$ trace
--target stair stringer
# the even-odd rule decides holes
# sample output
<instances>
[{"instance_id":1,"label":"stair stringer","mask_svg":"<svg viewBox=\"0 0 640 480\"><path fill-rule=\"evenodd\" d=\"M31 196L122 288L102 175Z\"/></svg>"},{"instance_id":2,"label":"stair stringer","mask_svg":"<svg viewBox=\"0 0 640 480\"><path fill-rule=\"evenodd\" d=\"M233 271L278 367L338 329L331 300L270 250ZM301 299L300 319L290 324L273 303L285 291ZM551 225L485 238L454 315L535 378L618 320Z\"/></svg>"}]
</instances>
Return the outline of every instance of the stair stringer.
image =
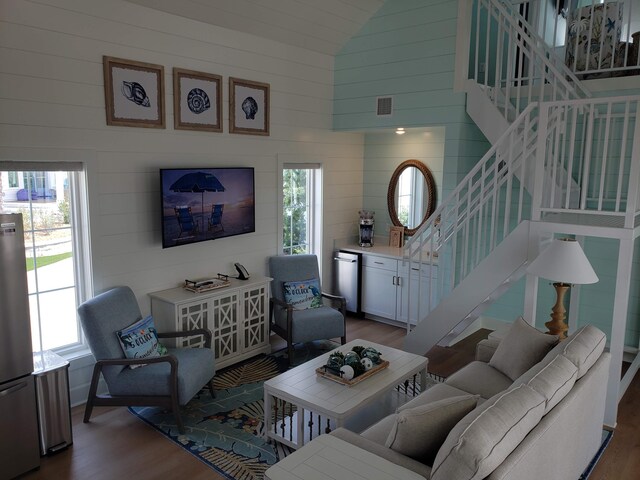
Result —
<instances>
[{"instance_id":1,"label":"stair stringer","mask_svg":"<svg viewBox=\"0 0 640 480\"><path fill-rule=\"evenodd\" d=\"M524 220L475 268L454 289L448 296L441 301L431 313L414 327L405 338L403 349L414 354L423 355L433 347L445 339L450 332L460 332L470 324L497 298L507 290L505 281L511 283L524 275L525 271L524 267L528 261L528 251L530 228L530 221Z\"/></svg>"}]
</instances>

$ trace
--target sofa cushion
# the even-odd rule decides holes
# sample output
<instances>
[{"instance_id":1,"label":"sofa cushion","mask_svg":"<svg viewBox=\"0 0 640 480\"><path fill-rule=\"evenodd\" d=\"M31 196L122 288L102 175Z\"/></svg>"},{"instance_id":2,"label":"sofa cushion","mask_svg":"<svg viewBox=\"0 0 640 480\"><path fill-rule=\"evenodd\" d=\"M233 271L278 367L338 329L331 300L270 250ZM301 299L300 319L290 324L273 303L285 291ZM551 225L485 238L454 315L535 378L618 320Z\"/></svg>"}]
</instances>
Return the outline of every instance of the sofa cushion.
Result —
<instances>
[{"instance_id":1,"label":"sofa cushion","mask_svg":"<svg viewBox=\"0 0 640 480\"><path fill-rule=\"evenodd\" d=\"M571 361L578 369L577 379L580 379L593 365L601 355L606 345L606 335L596 327L589 325L585 325L569 336L548 353L543 360L544 364L550 363L556 355L561 354Z\"/></svg>"},{"instance_id":2,"label":"sofa cushion","mask_svg":"<svg viewBox=\"0 0 640 480\"><path fill-rule=\"evenodd\" d=\"M482 398L487 399L508 388L513 382L513 380L495 368L486 363L478 361L473 361L448 378L445 383L456 388L472 394L479 394Z\"/></svg>"},{"instance_id":3,"label":"sofa cushion","mask_svg":"<svg viewBox=\"0 0 640 480\"><path fill-rule=\"evenodd\" d=\"M489 363L493 367L503 373L513 381L519 377L542 359L549 351L553 347L558 343L558 337L554 335L549 335L539 331L530 325L521 317L518 317L514 322L508 333L505 336L496 350Z\"/></svg>"},{"instance_id":4,"label":"sofa cushion","mask_svg":"<svg viewBox=\"0 0 640 480\"><path fill-rule=\"evenodd\" d=\"M546 401L544 397L525 384L497 394L463 418L451 431L436 456L433 466L431 480L478 480L486 477L508 456L537 424L543 416Z\"/></svg>"},{"instance_id":5,"label":"sofa cushion","mask_svg":"<svg viewBox=\"0 0 640 480\"><path fill-rule=\"evenodd\" d=\"M476 407L478 396L472 395L465 395L441 400L414 408L406 409L399 413L395 414L395 420L385 442L385 446L428 465L432 464L436 454L451 430L460 420Z\"/></svg>"},{"instance_id":6,"label":"sofa cushion","mask_svg":"<svg viewBox=\"0 0 640 480\"><path fill-rule=\"evenodd\" d=\"M578 369L572 362L562 355L557 355L552 361L545 365L544 362L540 362L533 367L514 382L513 386L515 387L522 384L526 384L542 395L546 400L545 415L564 398L574 385L577 379Z\"/></svg>"},{"instance_id":7,"label":"sofa cushion","mask_svg":"<svg viewBox=\"0 0 640 480\"><path fill-rule=\"evenodd\" d=\"M360 435L365 438L381 445L384 445L395 422L397 417L397 413L393 413L383 418L363 431Z\"/></svg>"}]
</instances>

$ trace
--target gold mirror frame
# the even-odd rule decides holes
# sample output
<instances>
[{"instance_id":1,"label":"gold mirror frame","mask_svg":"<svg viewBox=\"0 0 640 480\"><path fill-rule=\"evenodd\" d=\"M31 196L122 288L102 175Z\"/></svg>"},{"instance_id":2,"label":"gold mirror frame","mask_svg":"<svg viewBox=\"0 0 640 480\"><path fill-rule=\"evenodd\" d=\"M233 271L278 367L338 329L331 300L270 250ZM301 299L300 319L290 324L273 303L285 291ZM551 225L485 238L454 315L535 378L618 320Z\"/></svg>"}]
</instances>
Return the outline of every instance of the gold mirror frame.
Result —
<instances>
[{"instance_id":1,"label":"gold mirror frame","mask_svg":"<svg viewBox=\"0 0 640 480\"><path fill-rule=\"evenodd\" d=\"M410 159L403 162L397 167L393 174L389 183L387 198L387 203L389 215L394 226L404 227L406 235L413 236L434 211L436 207L437 196L435 180L431 171L426 165L419 161L414 159ZM414 228L409 228L403 225L398 218L395 191L397 187L398 181L403 171L410 167L415 167L421 172L425 180L427 188L427 204L424 216L420 224Z\"/></svg>"}]
</instances>

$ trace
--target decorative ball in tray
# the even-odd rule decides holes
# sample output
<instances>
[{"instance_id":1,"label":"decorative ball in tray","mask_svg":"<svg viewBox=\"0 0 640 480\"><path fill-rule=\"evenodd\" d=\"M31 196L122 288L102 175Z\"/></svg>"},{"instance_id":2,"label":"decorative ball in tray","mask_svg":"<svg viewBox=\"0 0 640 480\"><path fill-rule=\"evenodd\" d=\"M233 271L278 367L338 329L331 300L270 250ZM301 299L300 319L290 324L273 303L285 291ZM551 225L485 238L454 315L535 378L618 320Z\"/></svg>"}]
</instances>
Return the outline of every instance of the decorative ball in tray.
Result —
<instances>
[{"instance_id":1,"label":"decorative ball in tray","mask_svg":"<svg viewBox=\"0 0 640 480\"><path fill-rule=\"evenodd\" d=\"M381 353L372 347L354 346L351 351L344 353L337 351L332 353L329 357L325 365L316 369L317 374L329 379L348 386L354 385L383 369L389 366L389 362L381 358Z\"/></svg>"}]
</instances>

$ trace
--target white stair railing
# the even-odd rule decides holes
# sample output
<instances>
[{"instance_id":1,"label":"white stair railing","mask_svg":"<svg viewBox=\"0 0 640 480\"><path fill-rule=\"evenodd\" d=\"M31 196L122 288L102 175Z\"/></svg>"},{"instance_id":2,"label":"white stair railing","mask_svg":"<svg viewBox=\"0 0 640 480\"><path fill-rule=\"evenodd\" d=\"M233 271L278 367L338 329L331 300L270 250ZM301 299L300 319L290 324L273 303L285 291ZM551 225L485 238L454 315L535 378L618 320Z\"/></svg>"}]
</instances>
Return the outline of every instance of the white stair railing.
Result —
<instances>
[{"instance_id":1,"label":"white stair railing","mask_svg":"<svg viewBox=\"0 0 640 480\"><path fill-rule=\"evenodd\" d=\"M589 97L590 93L584 88L570 69L559 59L531 25L519 14L518 10L498 0L477 0L472 16L470 55L471 64L470 77L484 87L486 93L507 120L511 121L533 101L558 101Z\"/></svg>"},{"instance_id":2,"label":"white stair railing","mask_svg":"<svg viewBox=\"0 0 640 480\"><path fill-rule=\"evenodd\" d=\"M531 218L531 198L525 187L529 170L526 165L526 159L536 158L538 105L532 102L520 115L496 143L442 203L420 229L406 244L404 260L412 273L407 280L409 310L411 314L406 326L421 321L430 312L488 255L519 225L522 220ZM437 264L438 276L432 279L430 273Z\"/></svg>"}]
</instances>

